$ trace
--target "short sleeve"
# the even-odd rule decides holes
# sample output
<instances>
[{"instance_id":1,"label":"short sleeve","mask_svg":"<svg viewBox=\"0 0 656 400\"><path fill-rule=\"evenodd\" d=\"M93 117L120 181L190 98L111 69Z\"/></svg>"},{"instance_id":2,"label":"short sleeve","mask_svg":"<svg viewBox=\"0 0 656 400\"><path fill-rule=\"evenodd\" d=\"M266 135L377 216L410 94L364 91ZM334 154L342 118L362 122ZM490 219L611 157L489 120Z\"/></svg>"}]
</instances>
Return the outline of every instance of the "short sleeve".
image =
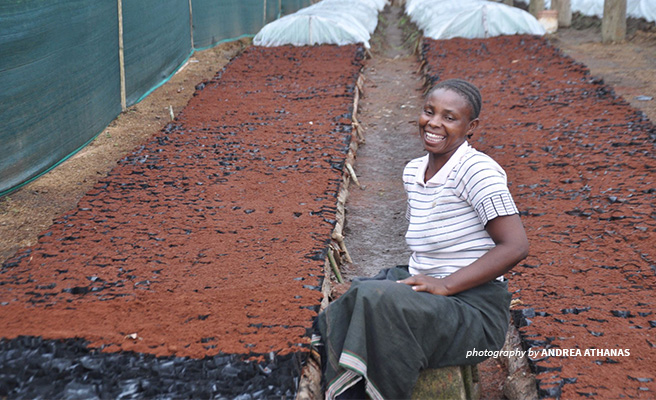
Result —
<instances>
[{"instance_id":1,"label":"short sleeve","mask_svg":"<svg viewBox=\"0 0 656 400\"><path fill-rule=\"evenodd\" d=\"M497 217L518 214L518 210L514 202L510 193L501 193L485 198L477 205L475 210L484 227L490 220L491 220Z\"/></svg>"},{"instance_id":2,"label":"short sleeve","mask_svg":"<svg viewBox=\"0 0 656 400\"><path fill-rule=\"evenodd\" d=\"M471 204L484 227L491 220L497 217L511 215L519 213L508 187L505 173L495 161L484 155L472 158L467 164L463 170L464 174L462 181L464 186L463 191L463 196L467 202Z\"/></svg>"}]
</instances>

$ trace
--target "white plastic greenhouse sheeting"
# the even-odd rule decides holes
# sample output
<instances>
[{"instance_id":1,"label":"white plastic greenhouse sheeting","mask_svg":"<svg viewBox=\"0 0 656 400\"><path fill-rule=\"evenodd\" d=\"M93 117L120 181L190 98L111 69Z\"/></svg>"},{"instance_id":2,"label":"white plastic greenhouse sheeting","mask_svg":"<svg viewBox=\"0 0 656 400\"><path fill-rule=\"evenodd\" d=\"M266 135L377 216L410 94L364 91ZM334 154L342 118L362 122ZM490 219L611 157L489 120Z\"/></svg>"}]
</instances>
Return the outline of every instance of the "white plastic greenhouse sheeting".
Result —
<instances>
[{"instance_id":1,"label":"white plastic greenhouse sheeting","mask_svg":"<svg viewBox=\"0 0 656 400\"><path fill-rule=\"evenodd\" d=\"M345 18L353 23L363 26L371 35L374 31L378 21L378 10L361 1L343 0L324 0L315 4L297 11L296 14L301 15L332 16L336 18Z\"/></svg>"},{"instance_id":2,"label":"white plastic greenhouse sheeting","mask_svg":"<svg viewBox=\"0 0 656 400\"><path fill-rule=\"evenodd\" d=\"M650 22L656 22L656 0L627 0L627 17L642 18ZM571 6L572 12L578 12L584 15L589 16L603 17L604 0L571 0ZM545 8L550 10L551 4L551 0L545 0ZM518 0L528 5L530 0Z\"/></svg>"},{"instance_id":3,"label":"white plastic greenhouse sheeting","mask_svg":"<svg viewBox=\"0 0 656 400\"><path fill-rule=\"evenodd\" d=\"M293 14L283 17L264 26L256 35L253 40L254 45L271 47L291 44L297 46L321 44L331 44L342 45L362 43L366 49L370 47L369 40L376 27L378 20L378 13L387 4L387 0L324 0L311 6L302 9Z\"/></svg>"},{"instance_id":4,"label":"white plastic greenhouse sheeting","mask_svg":"<svg viewBox=\"0 0 656 400\"><path fill-rule=\"evenodd\" d=\"M303 15L291 14L270 23L263 27L256 35L253 40L254 45L269 47L288 45L302 46L320 44L329 44L344 45L362 43L368 49L370 36L364 27L358 25L339 18L311 15Z\"/></svg>"},{"instance_id":5,"label":"white plastic greenhouse sheeting","mask_svg":"<svg viewBox=\"0 0 656 400\"><path fill-rule=\"evenodd\" d=\"M411 9L410 17L424 33L424 36L436 39L448 39L457 37L468 38L484 38L505 35L524 34L541 35L545 34L545 29L532 15L521 9L490 1L474 0L452 0L436 1L417 0L406 3L406 10Z\"/></svg>"},{"instance_id":6,"label":"white plastic greenhouse sheeting","mask_svg":"<svg viewBox=\"0 0 656 400\"><path fill-rule=\"evenodd\" d=\"M482 2L483 0L407 0L405 12L410 18L420 29L424 30L432 25L443 23L442 18L451 14L458 12Z\"/></svg>"},{"instance_id":7,"label":"white plastic greenhouse sheeting","mask_svg":"<svg viewBox=\"0 0 656 400\"><path fill-rule=\"evenodd\" d=\"M656 0L627 0L627 15L634 18L643 18L650 22L656 22Z\"/></svg>"},{"instance_id":8,"label":"white plastic greenhouse sheeting","mask_svg":"<svg viewBox=\"0 0 656 400\"><path fill-rule=\"evenodd\" d=\"M387 4L389 0L348 0L349 3L361 3L366 5L377 10L378 11L382 11ZM328 0L323 0L324 2Z\"/></svg>"}]
</instances>

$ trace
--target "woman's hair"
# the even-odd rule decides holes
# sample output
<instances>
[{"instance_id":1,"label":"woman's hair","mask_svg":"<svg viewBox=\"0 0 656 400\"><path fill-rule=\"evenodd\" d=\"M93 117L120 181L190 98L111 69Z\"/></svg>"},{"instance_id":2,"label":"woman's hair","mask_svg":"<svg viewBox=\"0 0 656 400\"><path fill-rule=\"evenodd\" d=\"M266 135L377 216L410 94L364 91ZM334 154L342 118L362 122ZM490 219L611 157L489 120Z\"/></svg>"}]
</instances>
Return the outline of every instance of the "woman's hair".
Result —
<instances>
[{"instance_id":1,"label":"woman's hair","mask_svg":"<svg viewBox=\"0 0 656 400\"><path fill-rule=\"evenodd\" d=\"M438 89L446 89L454 91L463 96L471 108L471 120L478 118L482 104L482 97L478 88L469 82L461 79L450 79L438 83L428 92L427 97L434 91Z\"/></svg>"}]
</instances>

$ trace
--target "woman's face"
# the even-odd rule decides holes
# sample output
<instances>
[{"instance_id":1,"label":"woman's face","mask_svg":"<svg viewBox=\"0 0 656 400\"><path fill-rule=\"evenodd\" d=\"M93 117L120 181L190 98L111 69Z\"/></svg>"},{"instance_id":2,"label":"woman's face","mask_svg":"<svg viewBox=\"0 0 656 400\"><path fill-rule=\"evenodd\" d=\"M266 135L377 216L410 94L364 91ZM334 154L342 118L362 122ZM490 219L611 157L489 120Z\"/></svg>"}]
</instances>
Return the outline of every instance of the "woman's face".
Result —
<instances>
[{"instance_id":1,"label":"woman's face","mask_svg":"<svg viewBox=\"0 0 656 400\"><path fill-rule=\"evenodd\" d=\"M471 107L461 94L449 89L440 88L430 93L425 102L419 121L419 131L426 150L431 154L442 157L450 157L478 124L478 119L470 120Z\"/></svg>"}]
</instances>

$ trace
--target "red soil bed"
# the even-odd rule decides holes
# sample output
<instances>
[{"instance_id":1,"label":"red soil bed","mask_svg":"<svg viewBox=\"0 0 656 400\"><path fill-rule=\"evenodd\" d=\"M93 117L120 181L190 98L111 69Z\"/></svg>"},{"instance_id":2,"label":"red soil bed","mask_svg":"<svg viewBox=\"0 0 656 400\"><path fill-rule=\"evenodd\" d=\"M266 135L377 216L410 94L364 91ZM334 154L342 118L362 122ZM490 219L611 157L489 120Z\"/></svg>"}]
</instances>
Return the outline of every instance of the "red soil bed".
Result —
<instances>
[{"instance_id":1,"label":"red soil bed","mask_svg":"<svg viewBox=\"0 0 656 400\"><path fill-rule=\"evenodd\" d=\"M228 65L215 79L198 86L196 95L173 123L123 161L81 200L77 210L56 220L52 227L41 234L37 245L23 250L2 265L0 276L0 338L30 335L51 339L80 337L107 351L125 351L199 358L220 353L258 354L306 351L313 317L322 296L319 290L324 266L323 252L333 226L342 165L351 136L351 114L355 82L361 66L360 48L324 46L311 48L251 48Z\"/></svg>"},{"instance_id":2,"label":"red soil bed","mask_svg":"<svg viewBox=\"0 0 656 400\"><path fill-rule=\"evenodd\" d=\"M443 79L459 77L471 80L481 88L484 99L481 124L472 141L474 146L494 157L507 170L511 190L522 213L531 244L530 256L513 270L509 287L521 304L516 308L527 318L516 321L524 324L520 331L525 344L535 350L547 348L580 349L629 350L630 356L597 355L537 357L533 361L542 397L654 398L655 391L656 340L653 329L656 324L653 295L655 285L656 193L654 146L656 130L643 114L630 106L601 81L590 76L586 67L563 55L541 38L518 36L479 40L426 41L424 48L428 76Z\"/></svg>"}]
</instances>

